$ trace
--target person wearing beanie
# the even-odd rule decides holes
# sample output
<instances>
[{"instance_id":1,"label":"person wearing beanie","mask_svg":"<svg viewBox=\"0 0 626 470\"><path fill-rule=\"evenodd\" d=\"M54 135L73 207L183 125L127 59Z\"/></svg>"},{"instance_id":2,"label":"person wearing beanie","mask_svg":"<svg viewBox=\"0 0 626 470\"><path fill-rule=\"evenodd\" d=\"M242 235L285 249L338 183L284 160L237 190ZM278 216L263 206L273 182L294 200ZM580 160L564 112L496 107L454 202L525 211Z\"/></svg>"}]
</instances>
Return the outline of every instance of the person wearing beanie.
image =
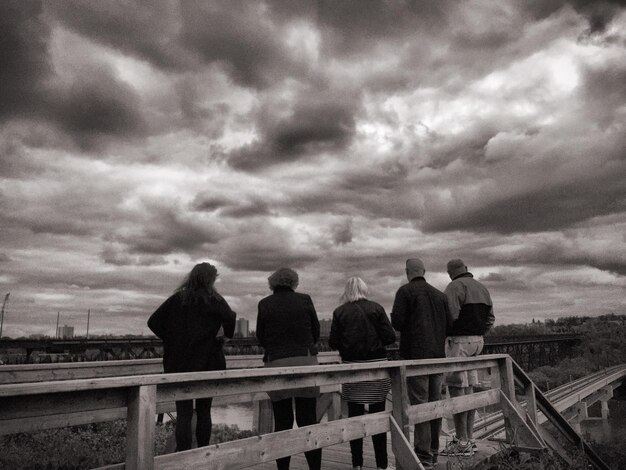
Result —
<instances>
[{"instance_id":1,"label":"person wearing beanie","mask_svg":"<svg viewBox=\"0 0 626 470\"><path fill-rule=\"evenodd\" d=\"M425 281L425 265L419 258L411 258L406 261L406 275L409 282L401 287L396 294L391 315L392 326L401 333L399 351L402 359L445 358L445 347L446 333L452 322L445 295ZM415 452L425 469L435 468L439 452L439 436L441 428L441 419L436 419L429 422L416 424L414 428L414 446ZM440 400L443 380L443 374L435 374L428 376L406 377L409 400L412 405Z\"/></svg>"},{"instance_id":2,"label":"person wearing beanie","mask_svg":"<svg viewBox=\"0 0 626 470\"><path fill-rule=\"evenodd\" d=\"M447 271L451 281L445 290L453 323L445 343L446 357L468 357L480 355L484 345L484 335L494 323L493 304L489 293L485 286L475 279L461 259L452 259L447 264ZM455 438L443 449L442 454L447 455L465 456L472 455L475 449L475 444L473 440L473 429L475 417L475 409L453 415L455 427ZM473 393L473 386L478 383L477 370L455 372L447 374L445 381L451 397L457 397Z\"/></svg>"}]
</instances>

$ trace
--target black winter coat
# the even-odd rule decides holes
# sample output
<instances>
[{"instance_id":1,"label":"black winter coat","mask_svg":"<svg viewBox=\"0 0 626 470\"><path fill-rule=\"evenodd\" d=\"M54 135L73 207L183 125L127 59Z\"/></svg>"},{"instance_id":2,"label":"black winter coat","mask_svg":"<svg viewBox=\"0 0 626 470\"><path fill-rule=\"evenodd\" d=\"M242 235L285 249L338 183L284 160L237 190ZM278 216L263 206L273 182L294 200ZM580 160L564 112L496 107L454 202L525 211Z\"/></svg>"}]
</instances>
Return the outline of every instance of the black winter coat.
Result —
<instances>
[{"instance_id":1,"label":"black winter coat","mask_svg":"<svg viewBox=\"0 0 626 470\"><path fill-rule=\"evenodd\" d=\"M400 354L403 359L445 358L445 345L446 335L452 324L452 320L445 294L427 283L423 277L416 277L397 291L394 302L391 318L393 327L401 333L400 346Z\"/></svg>"},{"instance_id":2,"label":"black winter coat","mask_svg":"<svg viewBox=\"0 0 626 470\"><path fill-rule=\"evenodd\" d=\"M148 326L157 336L163 340L164 350L163 364L165 373L199 371L222 370L226 368L224 355L222 349L222 340L216 338L219 328L223 326L224 336L231 338L234 334L236 314L230 308L228 304L219 294L215 293L206 301L198 299L197 303L182 305L182 294L176 293L167 299L152 315L148 321Z\"/></svg>"},{"instance_id":3,"label":"black winter coat","mask_svg":"<svg viewBox=\"0 0 626 470\"><path fill-rule=\"evenodd\" d=\"M258 312L256 328L256 335L265 352L263 359L264 362L290 357L313 355L317 355L317 348L316 344L319 340L320 332L320 324L312 301L309 295L294 292L291 288L275 288L273 294L261 300L258 304Z\"/></svg>"},{"instance_id":4,"label":"black winter coat","mask_svg":"<svg viewBox=\"0 0 626 470\"><path fill-rule=\"evenodd\" d=\"M353 302L348 302L338 307L333 313L329 342L331 348L339 351L343 361L360 361L385 358L387 354L384 347L395 342L396 335L382 305L369 300L363 299Z\"/></svg>"}]
</instances>

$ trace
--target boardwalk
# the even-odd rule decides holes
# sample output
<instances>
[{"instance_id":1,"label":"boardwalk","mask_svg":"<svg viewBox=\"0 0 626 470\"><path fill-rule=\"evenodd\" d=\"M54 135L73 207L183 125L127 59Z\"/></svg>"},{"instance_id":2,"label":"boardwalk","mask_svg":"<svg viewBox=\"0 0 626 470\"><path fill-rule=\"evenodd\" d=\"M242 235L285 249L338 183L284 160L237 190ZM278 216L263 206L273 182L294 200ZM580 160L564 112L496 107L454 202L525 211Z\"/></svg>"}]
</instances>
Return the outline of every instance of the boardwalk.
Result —
<instances>
[{"instance_id":1,"label":"boardwalk","mask_svg":"<svg viewBox=\"0 0 626 470\"><path fill-rule=\"evenodd\" d=\"M152 363L116 364L117 371L103 365L41 366L9 366L0 370L0 435L127 418L128 425L125 461L106 467L110 469L196 469L275 468L274 459L293 455L293 469L306 468L302 453L316 448L323 448L324 468L350 468L349 440L364 437L365 468L374 468L370 435L386 432L398 470L414 470L422 468L410 442L413 425L464 411L492 406L500 409L506 446L534 452L552 448L567 461L570 449L583 450L594 469L609 469L544 394L539 391L522 369L506 355L487 355L474 358L438 359L384 362L373 364L323 364L316 366L261 369L249 368L222 371L169 374L154 373ZM155 415L171 409L175 400L210 396L223 401L238 400L261 404L268 391L303 387L318 386L328 391L322 413L327 415L327 421L303 428L277 432L269 430L258 436L182 452L153 456ZM463 396L417 405L409 405L405 378L473 369L487 369L491 377L491 389ZM354 418L339 418L337 389L342 384L390 377L392 385L390 410ZM574 400L607 400L613 388L623 383L625 372L612 371L608 376L583 385ZM499 450L499 445L485 441L480 447L483 457ZM439 463L438 468L467 468L466 462L453 458L456 462ZM558 433L558 441L544 426L544 422ZM138 375L136 368L147 367L148 375Z\"/></svg>"}]
</instances>

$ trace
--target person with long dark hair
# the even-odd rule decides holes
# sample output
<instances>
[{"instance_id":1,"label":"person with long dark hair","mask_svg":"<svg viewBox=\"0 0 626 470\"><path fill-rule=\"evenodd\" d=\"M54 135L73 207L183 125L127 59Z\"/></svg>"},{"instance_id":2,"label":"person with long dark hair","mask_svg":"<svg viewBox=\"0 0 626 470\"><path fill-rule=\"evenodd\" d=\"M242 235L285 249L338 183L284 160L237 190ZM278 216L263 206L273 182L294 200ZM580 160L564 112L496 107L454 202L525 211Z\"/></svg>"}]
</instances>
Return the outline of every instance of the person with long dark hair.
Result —
<instances>
[{"instance_id":1,"label":"person with long dark hair","mask_svg":"<svg viewBox=\"0 0 626 470\"><path fill-rule=\"evenodd\" d=\"M317 344L320 334L320 324L312 301L309 295L295 292L299 278L296 272L288 268L282 268L275 272L268 278L269 286L274 293L258 302L258 313L256 329L256 335L265 353L263 359L266 367L280 367L314 365L318 364L317 355ZM306 388L279 390L268 392L272 403L275 424L274 431L292 429L294 420L293 404L295 400L296 420L299 427L317 424L317 398L319 394L319 387L304 387ZM310 470L321 470L322 449L315 449L304 453ZM290 457L277 459L278 470L288 470L290 465Z\"/></svg>"},{"instance_id":2,"label":"person with long dark hair","mask_svg":"<svg viewBox=\"0 0 626 470\"><path fill-rule=\"evenodd\" d=\"M368 299L368 287L360 277L352 277L347 280L344 292L340 299L341 305L334 310L329 339L330 348L339 350L343 363L368 363L388 360L385 346L395 343L396 334L384 309L381 305ZM343 384L342 389L342 398L348 402L348 417L363 416L367 404L368 413L381 412L385 410L386 397L390 390L391 385L390 378ZM386 433L372 435L377 470L392 468L388 462ZM363 465L363 439L354 439L350 443L353 470L361 470Z\"/></svg>"},{"instance_id":3,"label":"person with long dark hair","mask_svg":"<svg viewBox=\"0 0 626 470\"><path fill-rule=\"evenodd\" d=\"M195 265L183 282L167 300L153 313L148 321L148 326L163 342L164 349L163 364L165 373L220 370L224 370L226 366L222 345L223 339L218 337L219 329L223 328L224 336L232 338L234 333L236 314L232 311L224 298L216 291L214 284L218 274L215 267L206 262ZM192 432L191 425L194 405L193 400L176 400L176 451L189 450L192 444ZM212 425L211 416L212 397L196 398L196 436L198 447L209 445Z\"/></svg>"}]
</instances>

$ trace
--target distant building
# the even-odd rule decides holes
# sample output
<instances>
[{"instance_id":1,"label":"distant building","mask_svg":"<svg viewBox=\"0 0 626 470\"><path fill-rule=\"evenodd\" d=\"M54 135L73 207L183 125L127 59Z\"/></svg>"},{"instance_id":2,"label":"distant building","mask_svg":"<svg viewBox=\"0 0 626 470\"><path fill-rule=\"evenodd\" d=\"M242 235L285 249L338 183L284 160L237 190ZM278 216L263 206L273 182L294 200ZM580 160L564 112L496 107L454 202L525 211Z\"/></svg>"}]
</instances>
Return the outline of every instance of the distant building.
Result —
<instances>
[{"instance_id":1,"label":"distant building","mask_svg":"<svg viewBox=\"0 0 626 470\"><path fill-rule=\"evenodd\" d=\"M323 337L328 337L330 334L330 332L332 321L331 319L321 319L319 320L320 324L320 336Z\"/></svg>"},{"instance_id":2,"label":"distant building","mask_svg":"<svg viewBox=\"0 0 626 470\"><path fill-rule=\"evenodd\" d=\"M236 320L235 332L234 335L236 337L248 337L250 336L249 329L249 320L248 320L244 318L240 318Z\"/></svg>"},{"instance_id":3,"label":"distant building","mask_svg":"<svg viewBox=\"0 0 626 470\"><path fill-rule=\"evenodd\" d=\"M58 327L57 336L57 338L62 339L72 339L74 336L74 328L73 326L63 325L65 326Z\"/></svg>"}]
</instances>

